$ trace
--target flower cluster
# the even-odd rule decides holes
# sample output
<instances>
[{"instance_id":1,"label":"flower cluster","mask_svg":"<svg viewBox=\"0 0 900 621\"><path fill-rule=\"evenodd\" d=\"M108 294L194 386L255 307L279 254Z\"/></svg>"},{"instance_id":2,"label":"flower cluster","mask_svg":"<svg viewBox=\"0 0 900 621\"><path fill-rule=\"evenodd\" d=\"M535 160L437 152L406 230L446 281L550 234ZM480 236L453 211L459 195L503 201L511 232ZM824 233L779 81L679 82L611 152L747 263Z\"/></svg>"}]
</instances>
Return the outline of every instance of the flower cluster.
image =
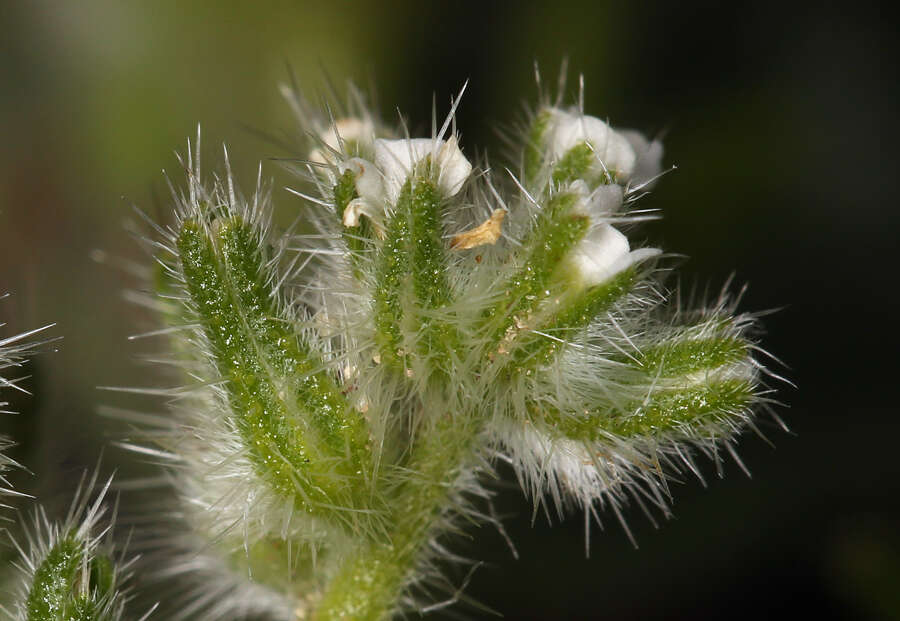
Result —
<instances>
[{"instance_id":1,"label":"flower cluster","mask_svg":"<svg viewBox=\"0 0 900 621\"><path fill-rule=\"evenodd\" d=\"M55 524L40 510L14 545L20 553L16 598L0 612L16 621L117 621L125 616L128 576L138 571L165 619L385 620L408 611L428 611L457 601L459 591L437 568L452 556L447 539L470 520L493 520L487 479L498 460L510 463L536 507L583 510L586 526L609 507L626 528L622 506L636 504L650 516L670 514L669 478L684 472L700 473L696 455L734 454L736 439L767 401L755 316L740 313L727 293L694 309L664 285L670 259L637 237L647 195L662 173L662 145L633 131L618 129L576 107L541 101L525 123L508 175L493 173L468 157L455 126L456 98L445 121L425 138L385 125L353 90L349 105L322 115L291 88L284 91L301 124L301 157L292 162L304 211L296 232L274 232L270 191L260 183L249 198L236 189L230 169L206 179L201 172L199 136L183 161L187 187L173 190L174 222L165 226L149 220L147 290L133 297L158 313L164 326L150 334L164 338L172 354L164 360L175 388L137 390L165 396L166 412L116 411L134 430L119 445L158 462L163 474L128 485L144 493L152 520L134 520L135 564L113 545L106 484L94 495L96 477L78 490L67 519ZM21 363L28 349L23 335L0 341L0 371ZM0 389L16 389L15 380L0 379ZM0 455L0 473L14 463Z\"/></svg>"},{"instance_id":2,"label":"flower cluster","mask_svg":"<svg viewBox=\"0 0 900 621\"><path fill-rule=\"evenodd\" d=\"M306 137L304 158L294 165L303 186L292 191L306 202L301 234L273 234L267 190L243 198L229 174L206 183L200 173L199 146L187 159L188 187L175 195L176 222L157 230L147 246L156 257L152 306L162 313L182 387L168 391L168 415L128 414L146 427L125 445L163 461L180 502L172 525L179 533L146 557L161 582L177 580L182 592L169 598L168 618L386 619L407 609L432 609L431 588L446 586L433 561L447 556L445 538L465 518L483 518L490 495L481 477L499 458L513 464L524 489L539 503L580 507L589 517L606 504L618 515L628 501L668 515L670 474L693 470L697 451L718 459L750 421L764 394L752 315L739 315L728 295L696 310L672 303L663 282L667 262L660 250L637 243L634 230L648 212L636 206L661 174L662 146L633 131L617 129L579 109L542 102L527 121L515 174L494 175L469 161L455 128L456 99L445 122L424 139L383 125L354 92L349 107L323 117L292 89L284 89Z\"/></svg>"}]
</instances>

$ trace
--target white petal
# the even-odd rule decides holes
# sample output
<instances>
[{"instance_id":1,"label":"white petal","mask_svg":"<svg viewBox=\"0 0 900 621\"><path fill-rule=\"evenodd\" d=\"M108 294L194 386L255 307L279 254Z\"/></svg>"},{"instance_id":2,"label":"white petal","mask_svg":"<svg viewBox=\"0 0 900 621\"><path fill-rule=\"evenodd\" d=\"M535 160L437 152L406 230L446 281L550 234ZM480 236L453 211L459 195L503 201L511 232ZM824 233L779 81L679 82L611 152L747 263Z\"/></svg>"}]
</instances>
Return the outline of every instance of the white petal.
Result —
<instances>
[{"instance_id":1,"label":"white petal","mask_svg":"<svg viewBox=\"0 0 900 621\"><path fill-rule=\"evenodd\" d=\"M629 241L626 236L613 227L607 224L602 224L590 230L574 249L572 255L572 261L582 277L585 286L591 286L603 283L631 265Z\"/></svg>"},{"instance_id":2,"label":"white petal","mask_svg":"<svg viewBox=\"0 0 900 621\"><path fill-rule=\"evenodd\" d=\"M615 184L599 185L590 196L588 205L589 209L588 213L594 221L606 218L617 212L622 207L624 194L622 186Z\"/></svg>"},{"instance_id":3,"label":"white petal","mask_svg":"<svg viewBox=\"0 0 900 621\"><path fill-rule=\"evenodd\" d=\"M389 201L395 205L402 188L413 169L422 159L431 156L438 169L438 187L445 196L450 197L459 192L472 170L472 166L459 149L455 136L446 141L426 139L392 140L379 139L375 141L375 160L384 178L384 185Z\"/></svg>"},{"instance_id":4,"label":"white petal","mask_svg":"<svg viewBox=\"0 0 900 621\"><path fill-rule=\"evenodd\" d=\"M374 202L381 200L384 190L381 176L375 165L367 160L360 158L353 158L343 163L339 168L341 173L347 170L352 170L355 176L355 185L358 193L361 197Z\"/></svg>"},{"instance_id":5,"label":"white petal","mask_svg":"<svg viewBox=\"0 0 900 621\"><path fill-rule=\"evenodd\" d=\"M453 196L461 190L464 183L471 173L472 165L463 154L459 147L455 136L451 136L443 145L438 155L438 163L440 167L439 186L447 197Z\"/></svg>"},{"instance_id":6,"label":"white petal","mask_svg":"<svg viewBox=\"0 0 900 621\"><path fill-rule=\"evenodd\" d=\"M576 194L579 198L579 206L586 206L589 202L591 194L590 188L583 179L576 179L570 182L560 190L574 194Z\"/></svg>"},{"instance_id":7,"label":"white petal","mask_svg":"<svg viewBox=\"0 0 900 621\"><path fill-rule=\"evenodd\" d=\"M339 135L342 142L364 142L371 143L374 138L375 130L374 125L370 119L362 119L350 117L338 119L333 124L319 135L327 145L336 150L341 151L338 137Z\"/></svg>"}]
</instances>

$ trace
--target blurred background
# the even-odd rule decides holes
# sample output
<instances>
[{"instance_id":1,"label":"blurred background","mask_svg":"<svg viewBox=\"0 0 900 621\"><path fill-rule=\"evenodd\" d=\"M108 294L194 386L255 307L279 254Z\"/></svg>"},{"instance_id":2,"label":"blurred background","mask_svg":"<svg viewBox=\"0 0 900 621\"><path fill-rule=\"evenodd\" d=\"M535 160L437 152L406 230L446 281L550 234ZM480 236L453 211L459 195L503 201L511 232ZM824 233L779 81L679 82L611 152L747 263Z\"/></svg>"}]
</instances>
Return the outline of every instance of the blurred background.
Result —
<instances>
[{"instance_id":1,"label":"blurred background","mask_svg":"<svg viewBox=\"0 0 900 621\"><path fill-rule=\"evenodd\" d=\"M531 525L531 505L510 485L501 484L498 506L521 557L514 560L499 534L487 526L457 546L488 562L475 573L466 593L512 619L680 619L733 618L900 619L900 417L897 410L897 172L896 137L897 82L884 61L898 51L895 32L875 4L805 9L791 3L480 3L205 2L89 0L0 2L0 291L14 294L0 303L3 336L56 321L58 352L41 354L29 367L31 398L10 395L21 415L0 417L0 430L21 442L14 455L35 473L16 475L16 485L52 506L64 506L82 469L93 466L118 427L97 416L98 405L115 400L97 386L155 385L153 370L134 361L154 345L126 340L149 320L121 295L133 281L116 266L96 262L105 255L144 261L124 227L133 204L165 215L167 192L160 169L179 177L175 154L202 123L209 170L219 164L218 145L227 140L239 182L250 189L259 159L274 182L279 219L289 222L304 205L281 188L290 181L268 157L285 154L252 129L277 134L295 127L276 85L289 79L288 64L313 100L322 92L324 75L376 88L381 113L390 121L399 107L415 129L428 130L433 92L441 109L467 78L471 83L457 115L467 153L489 151L496 166L505 151L494 129L518 116L523 101L534 102L533 60L552 82L563 57L569 57L571 95L585 74L587 112L651 135L665 132L666 164L678 165L643 205L663 209L664 219L645 229L648 241L689 257L680 271L683 282L717 290L731 274L748 286L744 310L781 309L765 319L765 346L787 365L776 368L798 386L778 385L779 413L792 431L762 422L769 443L748 434L739 447L752 479L728 462L722 480L708 463L707 487L692 479L675 486L675 518L655 529L636 508L626 514L641 548L634 550L611 513L603 516L606 530L593 529L586 560L581 516L551 526L541 516ZM137 468L121 451L107 447L102 464L127 475ZM464 605L456 611L477 619L492 615Z\"/></svg>"}]
</instances>

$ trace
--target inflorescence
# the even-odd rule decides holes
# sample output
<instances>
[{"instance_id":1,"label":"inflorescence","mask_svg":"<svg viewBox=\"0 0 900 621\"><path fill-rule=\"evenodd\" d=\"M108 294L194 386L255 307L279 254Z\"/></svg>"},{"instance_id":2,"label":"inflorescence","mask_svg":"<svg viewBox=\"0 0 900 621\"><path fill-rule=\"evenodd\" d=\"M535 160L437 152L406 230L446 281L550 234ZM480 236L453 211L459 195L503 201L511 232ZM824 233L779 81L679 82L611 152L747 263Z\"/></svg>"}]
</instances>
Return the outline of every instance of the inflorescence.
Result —
<instances>
[{"instance_id":1,"label":"inflorescence","mask_svg":"<svg viewBox=\"0 0 900 621\"><path fill-rule=\"evenodd\" d=\"M158 226L145 242L155 259L146 304L159 312L180 388L165 391L169 410L163 414L125 414L142 429L122 445L161 461L179 504L161 513L159 529L135 544L148 552L140 563L162 583L180 585L161 610L170 619L386 619L405 611L434 609L437 590L450 588L447 604L459 598L437 568L449 553L445 539L471 519L491 520L484 474L501 461L511 464L536 508L583 511L587 523L606 507L622 520L621 506L634 502L650 516L670 513L669 477L687 471L700 475L694 458L702 453L719 462L767 400L755 316L736 312L736 299L726 294L697 308L687 307L663 283L671 258L635 240L639 223L655 215L643 205L662 172L662 145L633 131L617 129L582 110L543 98L524 123L516 162L499 175L467 158L455 126L456 97L444 122L423 139L387 125L367 109L356 90L338 112L315 110L294 88L284 88L301 125L305 154L290 164L300 180L294 192L304 203L298 231L274 232L269 191L260 181L252 197L241 196L227 167L223 176L202 177L199 138L183 162L188 181L184 190L173 189L175 222ZM80 568L63 587L103 590L93 573L100 534L88 535L102 512L81 502L65 528L52 530L39 515L37 527L54 546L76 539L69 565ZM41 544L43 559L26 555L29 576L49 557L48 544ZM101 605L116 611L121 600L110 595Z\"/></svg>"}]
</instances>

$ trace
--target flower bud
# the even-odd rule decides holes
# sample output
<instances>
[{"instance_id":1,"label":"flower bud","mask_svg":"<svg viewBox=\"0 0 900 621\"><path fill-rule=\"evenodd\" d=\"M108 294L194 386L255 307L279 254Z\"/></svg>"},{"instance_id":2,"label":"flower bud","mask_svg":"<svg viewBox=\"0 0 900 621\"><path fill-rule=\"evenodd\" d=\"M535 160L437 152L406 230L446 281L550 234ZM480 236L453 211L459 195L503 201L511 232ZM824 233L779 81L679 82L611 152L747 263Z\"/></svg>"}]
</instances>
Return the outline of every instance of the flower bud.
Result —
<instances>
[{"instance_id":1,"label":"flower bud","mask_svg":"<svg viewBox=\"0 0 900 621\"><path fill-rule=\"evenodd\" d=\"M471 172L472 166L458 147L456 137L452 135L447 141L432 139L389 140L379 139L375 141L375 161L384 178L384 188L390 203L395 205L402 188L418 163L430 155L435 171L437 186L445 197L451 197L458 193Z\"/></svg>"},{"instance_id":2,"label":"flower bud","mask_svg":"<svg viewBox=\"0 0 900 621\"><path fill-rule=\"evenodd\" d=\"M335 120L335 122L317 135L324 146L314 149L309 156L310 161L323 164L333 164L335 160L334 151L339 152L343 151L341 143L348 144L371 144L374 139L375 131L374 125L370 119L362 119L350 117Z\"/></svg>"},{"instance_id":3,"label":"flower bud","mask_svg":"<svg viewBox=\"0 0 900 621\"><path fill-rule=\"evenodd\" d=\"M591 171L596 175L607 173L615 179L629 179L634 172L637 158L631 143L621 134L615 131L604 122L595 117L554 109L546 137L546 143L554 160L559 161L573 148L585 142L591 146L597 159Z\"/></svg>"}]
</instances>

